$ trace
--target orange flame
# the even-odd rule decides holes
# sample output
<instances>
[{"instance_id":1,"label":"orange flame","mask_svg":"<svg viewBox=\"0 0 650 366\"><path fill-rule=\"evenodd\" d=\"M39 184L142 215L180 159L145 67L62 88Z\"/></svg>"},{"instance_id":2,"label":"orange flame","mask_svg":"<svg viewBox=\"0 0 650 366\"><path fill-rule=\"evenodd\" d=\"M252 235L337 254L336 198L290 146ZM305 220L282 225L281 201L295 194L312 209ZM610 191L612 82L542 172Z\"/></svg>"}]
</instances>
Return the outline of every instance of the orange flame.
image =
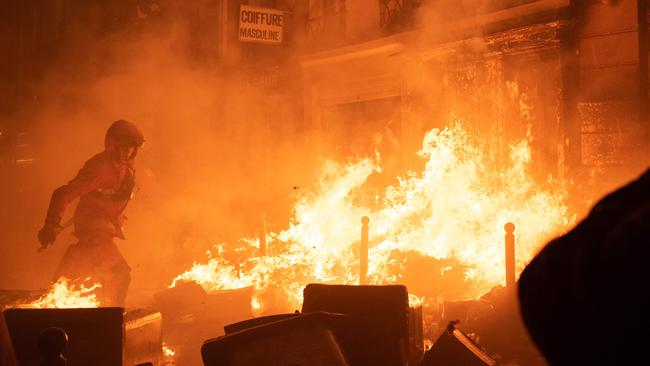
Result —
<instances>
[{"instance_id":1,"label":"orange flame","mask_svg":"<svg viewBox=\"0 0 650 366\"><path fill-rule=\"evenodd\" d=\"M424 301L424 299L414 294L409 293L408 296L409 306L412 307L417 307L422 305Z\"/></svg>"},{"instance_id":2,"label":"orange flame","mask_svg":"<svg viewBox=\"0 0 650 366\"><path fill-rule=\"evenodd\" d=\"M459 123L450 128L430 130L425 136L419 156L426 161L421 173L411 172L399 179L399 184L389 187L370 204L359 204L355 198L370 175L381 170L378 164L366 158L349 164L328 161L324 166L319 183L315 190L300 197L294 208L294 216L286 230L268 234L269 257L246 259L236 265L229 263L219 255L212 256L206 264L195 263L193 268L175 278L170 287L181 281L195 281L209 291L255 285L254 304L258 311L264 310L267 291L287 299L288 311L302 303L302 289L310 282L357 284L359 279L358 245L360 236L360 217L370 217L370 240L368 277L372 284L398 283L407 267L404 257L408 252L434 260L447 260L438 271L442 274L461 268L464 287L460 297L477 297L496 285L504 284L504 224L510 221L516 223L517 255L517 273L528 262L541 244L572 222L564 203L564 189L550 178L544 187L536 184L527 169L531 161L531 152L526 139L510 146L509 165L497 171L482 146L473 142ZM248 245L257 246L257 240L247 238ZM225 249L219 245L218 254Z\"/></svg>"},{"instance_id":3,"label":"orange flame","mask_svg":"<svg viewBox=\"0 0 650 366\"><path fill-rule=\"evenodd\" d=\"M95 283L88 287L82 284L77 286L73 284L66 277L60 277L50 288L50 290L35 301L31 303L18 305L17 307L24 308L95 308L100 306L100 303L93 291L101 287L101 284Z\"/></svg>"},{"instance_id":4,"label":"orange flame","mask_svg":"<svg viewBox=\"0 0 650 366\"><path fill-rule=\"evenodd\" d=\"M191 269L175 278L169 288L175 287L176 283L180 281L193 281L205 288L208 291L214 291L226 289L240 288L252 285L252 279L244 274L238 272L232 264L220 257L213 257L212 252L207 250L207 254L209 261L204 264L195 263ZM223 252L223 245L214 247L220 256Z\"/></svg>"}]
</instances>

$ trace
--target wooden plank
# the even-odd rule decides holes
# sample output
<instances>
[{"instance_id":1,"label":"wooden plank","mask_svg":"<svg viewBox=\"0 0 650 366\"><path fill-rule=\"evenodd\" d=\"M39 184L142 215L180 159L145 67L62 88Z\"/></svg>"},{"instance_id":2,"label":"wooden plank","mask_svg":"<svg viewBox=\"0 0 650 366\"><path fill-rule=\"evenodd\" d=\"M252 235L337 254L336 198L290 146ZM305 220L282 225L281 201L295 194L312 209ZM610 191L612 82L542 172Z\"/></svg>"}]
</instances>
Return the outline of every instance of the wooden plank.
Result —
<instances>
[{"instance_id":1,"label":"wooden plank","mask_svg":"<svg viewBox=\"0 0 650 366\"><path fill-rule=\"evenodd\" d=\"M580 61L581 68L597 68L624 65L639 64L638 31L630 31L623 33L618 33L595 37L586 38L579 41Z\"/></svg>"}]
</instances>

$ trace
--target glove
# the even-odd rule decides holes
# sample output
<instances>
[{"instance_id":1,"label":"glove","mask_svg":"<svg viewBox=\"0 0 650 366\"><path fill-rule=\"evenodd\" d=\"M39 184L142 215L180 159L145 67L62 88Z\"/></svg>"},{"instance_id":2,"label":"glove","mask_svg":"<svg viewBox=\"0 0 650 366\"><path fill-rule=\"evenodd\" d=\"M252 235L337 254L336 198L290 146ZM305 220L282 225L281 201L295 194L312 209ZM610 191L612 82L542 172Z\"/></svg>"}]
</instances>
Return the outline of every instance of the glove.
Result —
<instances>
[{"instance_id":1,"label":"glove","mask_svg":"<svg viewBox=\"0 0 650 366\"><path fill-rule=\"evenodd\" d=\"M46 224L38 231L38 238L41 245L41 250L46 248L47 246L53 244L56 239L57 234L60 230L60 226L53 224Z\"/></svg>"}]
</instances>

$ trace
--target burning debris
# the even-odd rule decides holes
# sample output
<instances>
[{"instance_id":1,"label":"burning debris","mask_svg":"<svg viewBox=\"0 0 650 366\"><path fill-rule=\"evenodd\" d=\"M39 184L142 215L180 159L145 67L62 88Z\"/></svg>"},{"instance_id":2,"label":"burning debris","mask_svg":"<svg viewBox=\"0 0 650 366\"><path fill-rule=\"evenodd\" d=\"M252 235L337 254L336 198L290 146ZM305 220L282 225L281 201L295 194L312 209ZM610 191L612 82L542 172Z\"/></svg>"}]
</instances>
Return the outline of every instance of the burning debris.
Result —
<instances>
[{"instance_id":1,"label":"burning debris","mask_svg":"<svg viewBox=\"0 0 650 366\"><path fill-rule=\"evenodd\" d=\"M363 185L372 174L380 171L379 161L362 159L345 164L331 161L326 162L316 189L300 196L294 208L294 216L287 230L267 233L269 257L239 256L233 261L226 260L225 246L217 246L207 263L195 263L191 269L175 278L170 287L181 281L194 281L209 291L255 285L253 300L258 313L278 304L270 304L268 299L283 301L285 310L296 309L302 301L302 288L310 282L349 284L358 284L359 217L366 216L371 218L368 278L371 284L405 283L411 288L430 288L419 296L458 298L476 298L495 286L504 283L503 224L509 221L521 223L517 232L518 242L516 263L518 272L545 240L571 222L565 204L562 186L550 178L545 184L538 184L527 171L531 161L529 145L525 139L510 146L509 166L496 169L483 145L471 137L459 123L450 128L431 130L426 134L419 155L425 161L422 172L410 172L392 186L370 200L363 196ZM236 251L252 254L259 241L255 239L244 239ZM431 290L431 283L451 283L449 287ZM425 287L421 282L427 278L440 281L429 281ZM424 265L419 269L411 264L419 262ZM423 271L415 277L412 272Z\"/></svg>"},{"instance_id":2,"label":"burning debris","mask_svg":"<svg viewBox=\"0 0 650 366\"><path fill-rule=\"evenodd\" d=\"M100 283L94 283L88 287L83 283L76 284L79 281L72 281L64 277L60 277L49 289L49 290L36 300L29 303L16 304L11 307L22 308L36 308L40 309L45 308L96 308L101 305L94 291L102 287ZM90 277L85 282L90 283Z\"/></svg>"},{"instance_id":3,"label":"burning debris","mask_svg":"<svg viewBox=\"0 0 650 366\"><path fill-rule=\"evenodd\" d=\"M212 291L208 293L200 286L193 282L179 282L174 287L165 289L155 294L152 306L160 311L165 320L163 324L163 334L165 334L165 344L174 351L173 357L166 357L177 364L182 365L186 364L191 365L200 363L200 355L196 351L204 340L221 334L224 327L228 324L252 318L251 296L253 291L252 287L245 287L236 289Z\"/></svg>"}]
</instances>

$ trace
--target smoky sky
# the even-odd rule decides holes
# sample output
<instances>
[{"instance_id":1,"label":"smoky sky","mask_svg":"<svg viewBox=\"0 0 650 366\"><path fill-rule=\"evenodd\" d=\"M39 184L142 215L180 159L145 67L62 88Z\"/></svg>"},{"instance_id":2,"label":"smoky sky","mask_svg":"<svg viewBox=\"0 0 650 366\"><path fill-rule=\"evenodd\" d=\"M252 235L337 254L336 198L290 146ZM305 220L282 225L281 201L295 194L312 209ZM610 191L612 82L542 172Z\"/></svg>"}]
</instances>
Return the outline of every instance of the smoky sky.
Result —
<instances>
[{"instance_id":1,"label":"smoky sky","mask_svg":"<svg viewBox=\"0 0 650 366\"><path fill-rule=\"evenodd\" d=\"M241 65L225 66L218 64L225 57L212 46L218 33L204 30L191 12L201 10L201 4L192 2L195 8L169 1L160 15L154 8L149 19L122 14L109 7L87 9L85 21L67 22L53 53L37 79L28 85L30 97L13 106L12 122L28 131L29 150L20 152L34 161L12 169L3 179L5 200L2 219L4 233L1 287L17 289L42 288L46 286L66 246L75 240L68 229L61 234L54 246L39 254L36 233L44 219L51 192L74 177L85 161L103 150L103 136L110 123L118 119L126 119L138 125L144 133L146 141L136 160L137 193L127 209L127 240L118 244L133 270L132 295L143 289L164 288L174 276L203 256L205 250L215 243L255 233L263 215L269 217L271 227L286 221L290 212L289 203L296 187L306 185L311 171L303 161L309 154L300 140L300 128L294 119L286 121L273 103L273 92L261 91L252 83L249 70ZM281 137L288 131L297 132L290 141ZM74 204L68 208L64 221L72 215ZM111 10L117 15L114 23L110 21ZM209 14L211 1L203 9Z\"/></svg>"}]
</instances>

